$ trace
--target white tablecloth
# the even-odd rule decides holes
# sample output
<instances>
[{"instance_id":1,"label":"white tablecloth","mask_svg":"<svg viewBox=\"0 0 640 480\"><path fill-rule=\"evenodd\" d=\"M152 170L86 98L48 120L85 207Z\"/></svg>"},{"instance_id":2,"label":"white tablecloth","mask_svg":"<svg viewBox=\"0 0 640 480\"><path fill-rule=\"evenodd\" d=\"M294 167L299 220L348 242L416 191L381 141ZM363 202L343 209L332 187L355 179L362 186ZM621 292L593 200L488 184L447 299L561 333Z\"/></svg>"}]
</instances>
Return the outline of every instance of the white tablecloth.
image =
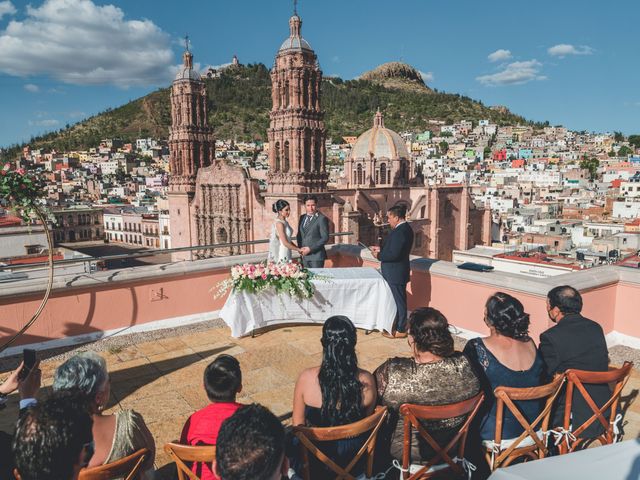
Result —
<instances>
[{"instance_id":1,"label":"white tablecloth","mask_svg":"<svg viewBox=\"0 0 640 480\"><path fill-rule=\"evenodd\" d=\"M334 268L310 269L315 273L324 277L329 277L329 280L314 280L316 291L313 298L300 300L285 294L277 295L269 290L256 294L244 292L231 292L223 308L220 312L220 316L231 329L233 337L238 337L251 333L254 329L285 323L322 323L332 315L344 315L351 319L356 327L371 330L373 329L391 331L396 313L396 307L390 289L378 271L373 268L355 267L357 268Z\"/></svg>"},{"instance_id":2,"label":"white tablecloth","mask_svg":"<svg viewBox=\"0 0 640 480\"><path fill-rule=\"evenodd\" d=\"M564 480L576 479L637 480L640 476L640 440L636 439L605 446L600 446L568 454L528 462L496 470L491 476L489 480Z\"/></svg>"}]
</instances>

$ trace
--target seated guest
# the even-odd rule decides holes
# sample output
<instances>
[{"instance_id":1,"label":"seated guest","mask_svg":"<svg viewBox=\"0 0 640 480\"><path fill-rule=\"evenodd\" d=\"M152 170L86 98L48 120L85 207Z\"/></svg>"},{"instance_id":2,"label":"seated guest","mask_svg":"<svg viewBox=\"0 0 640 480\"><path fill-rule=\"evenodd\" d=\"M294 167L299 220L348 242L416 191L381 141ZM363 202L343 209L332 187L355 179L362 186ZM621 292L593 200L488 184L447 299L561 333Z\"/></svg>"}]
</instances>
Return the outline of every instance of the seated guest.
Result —
<instances>
[{"instance_id":1,"label":"seated guest","mask_svg":"<svg viewBox=\"0 0 640 480\"><path fill-rule=\"evenodd\" d=\"M371 414L375 408L376 400L375 382L373 376L367 371L358 368L355 347L357 339L356 329L351 321L345 316L333 316L326 320L323 326L321 342L323 347L323 357L321 366L307 369L300 374L295 385L292 418L293 425L303 425L313 427L323 427L340 426L355 422ZM324 452L332 458L338 465L346 466L366 440L365 436L336 442L332 445L326 444L322 447ZM300 468L294 460L293 469Z\"/></svg>"},{"instance_id":2,"label":"seated guest","mask_svg":"<svg viewBox=\"0 0 640 480\"><path fill-rule=\"evenodd\" d=\"M4 408L4 404L8 395L18 390L20 399L19 403L20 415L24 414L29 406L35 405L36 402L35 397L41 386L41 372L39 368L39 361L34 366L24 378L20 378L20 373L24 366L23 362L15 369L0 386L0 408ZM14 466L13 457L11 453L11 442L12 436L5 432L0 432L0 478L12 478L12 473Z\"/></svg>"},{"instance_id":3,"label":"seated guest","mask_svg":"<svg viewBox=\"0 0 640 480\"><path fill-rule=\"evenodd\" d=\"M16 463L16 479L21 480L74 480L78 478L79 471L88 464L93 454L92 419L87 409L86 401L82 396L74 395L70 392L63 392L54 395L45 401L32 405L19 419L13 441L13 452Z\"/></svg>"},{"instance_id":4,"label":"seated guest","mask_svg":"<svg viewBox=\"0 0 640 480\"><path fill-rule=\"evenodd\" d=\"M218 435L217 441L215 471L222 480L279 480L288 473L288 464L284 453L285 434L283 426L276 416L263 406L256 404L252 404L238 409L233 415L223 422Z\"/></svg>"},{"instance_id":5,"label":"seated guest","mask_svg":"<svg viewBox=\"0 0 640 480\"><path fill-rule=\"evenodd\" d=\"M464 348L464 352L474 365L485 394L485 400L479 414L481 440L493 440L495 435L496 421L496 404L493 392L495 388L501 386L522 388L540 386L543 369L543 363L534 343L528 334L530 319L520 301L506 293L498 292L490 297L486 303L484 320L490 331L490 336L483 338L476 338L469 341ZM515 417L505 408L502 431L502 439L510 439L519 436L524 430ZM538 400L515 402L527 420L531 422L539 415L541 406Z\"/></svg>"},{"instance_id":6,"label":"seated guest","mask_svg":"<svg viewBox=\"0 0 640 480\"><path fill-rule=\"evenodd\" d=\"M413 311L409 318L408 343L412 356L391 358L378 367L375 372L378 391L379 403L388 407L389 413L389 423L382 437L391 437L386 442L390 447L391 456L401 461L403 448L403 435L404 423L399 414L399 407L405 403L424 405L442 405L466 400L478 394L480 387L479 382L466 357L462 353L454 351L454 343L447 320L442 313L433 308L422 307ZM429 432L440 445L444 445L454 436L467 418L462 416L457 418L425 422L425 426ZM418 463L422 460L429 460L433 454L431 447L419 437L414 428L412 446L412 463Z\"/></svg>"},{"instance_id":7,"label":"seated guest","mask_svg":"<svg viewBox=\"0 0 640 480\"><path fill-rule=\"evenodd\" d=\"M105 360L94 352L83 352L72 357L59 366L54 375L53 386L54 391L59 391L75 389L80 391L86 396L93 421L93 437L95 441L95 452L88 467L110 463L127 456L142 448L149 448L150 454L142 468L143 472L153 467L155 452L155 442L141 415L132 410L121 410L114 414L104 415L103 411L107 405L110 394L110 383Z\"/></svg>"},{"instance_id":8,"label":"seated guest","mask_svg":"<svg viewBox=\"0 0 640 480\"><path fill-rule=\"evenodd\" d=\"M191 415L184 426L180 440L181 444L196 445L216 445L218 434L221 424L242 406L234 400L242 387L242 380L239 362L233 357L229 355L221 355L208 365L204 373L204 387L211 404ZM192 467L193 472L202 480L208 480L217 479L208 464L202 463L195 463Z\"/></svg>"},{"instance_id":9,"label":"seated guest","mask_svg":"<svg viewBox=\"0 0 640 480\"><path fill-rule=\"evenodd\" d=\"M540 335L540 351L549 377L573 368L590 371L608 371L608 351L602 327L598 323L582 316L582 298L577 290L569 286L558 286L549 291L547 298L547 309L549 317L556 324ZM593 412L576 388L573 395L572 422L574 428L578 427L591 417ZM593 385L585 384L585 388L596 404L600 407L610 398L611 392L608 385ZM556 408L554 416L554 425L563 425L565 395L563 389L556 402ZM596 437L604 431L600 422L595 421L583 433L583 437Z\"/></svg>"}]
</instances>

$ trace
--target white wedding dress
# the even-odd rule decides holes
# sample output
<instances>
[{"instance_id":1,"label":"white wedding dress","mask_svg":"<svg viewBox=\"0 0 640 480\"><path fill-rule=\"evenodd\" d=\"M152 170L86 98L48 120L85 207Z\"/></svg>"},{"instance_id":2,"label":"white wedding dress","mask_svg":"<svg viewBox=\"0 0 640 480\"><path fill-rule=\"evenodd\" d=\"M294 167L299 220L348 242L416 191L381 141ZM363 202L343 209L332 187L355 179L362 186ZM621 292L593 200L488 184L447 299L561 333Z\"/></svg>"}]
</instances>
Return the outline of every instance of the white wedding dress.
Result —
<instances>
[{"instance_id":1,"label":"white wedding dress","mask_svg":"<svg viewBox=\"0 0 640 480\"><path fill-rule=\"evenodd\" d=\"M291 243L292 239L293 230L286 220L275 219L274 223L272 226L269 244L268 260L275 262L287 262L291 260L291 250L282 244L278 235L276 227L277 223L283 223L287 240Z\"/></svg>"}]
</instances>

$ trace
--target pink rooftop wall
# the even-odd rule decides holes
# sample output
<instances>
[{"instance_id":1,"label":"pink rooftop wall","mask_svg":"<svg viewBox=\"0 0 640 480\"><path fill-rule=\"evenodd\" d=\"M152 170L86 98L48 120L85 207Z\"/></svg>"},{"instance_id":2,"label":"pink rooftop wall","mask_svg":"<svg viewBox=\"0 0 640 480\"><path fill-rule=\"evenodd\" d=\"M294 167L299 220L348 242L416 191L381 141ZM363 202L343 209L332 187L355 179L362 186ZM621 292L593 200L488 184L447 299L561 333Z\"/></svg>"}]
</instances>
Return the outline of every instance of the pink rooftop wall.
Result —
<instances>
[{"instance_id":1,"label":"pink rooftop wall","mask_svg":"<svg viewBox=\"0 0 640 480\"><path fill-rule=\"evenodd\" d=\"M63 288L55 291L38 321L19 340L18 344L30 344L72 336L91 334L162 320L199 315L205 316L222 308L225 298L215 299L212 289L218 282L228 277L229 266L195 272L183 272L179 274L149 277L129 282L99 283L94 286L81 288ZM498 290L495 286L445 275L423 269L414 269L408 289L408 301L410 310L422 306L430 306L440 309L454 326L484 335L488 331L483 321L484 304L488 296ZM615 331L640 339L640 325L637 320L637 307L640 296L640 284L617 281L581 291L584 298L584 315L600 322L606 334ZM27 322L40 303L41 294L9 295L0 297L0 344ZM536 342L540 333L551 325L546 313L546 300L545 295L500 288L520 299L531 316L531 333ZM327 266L339 267L358 266L379 267L377 262L350 255L332 252Z\"/></svg>"}]
</instances>

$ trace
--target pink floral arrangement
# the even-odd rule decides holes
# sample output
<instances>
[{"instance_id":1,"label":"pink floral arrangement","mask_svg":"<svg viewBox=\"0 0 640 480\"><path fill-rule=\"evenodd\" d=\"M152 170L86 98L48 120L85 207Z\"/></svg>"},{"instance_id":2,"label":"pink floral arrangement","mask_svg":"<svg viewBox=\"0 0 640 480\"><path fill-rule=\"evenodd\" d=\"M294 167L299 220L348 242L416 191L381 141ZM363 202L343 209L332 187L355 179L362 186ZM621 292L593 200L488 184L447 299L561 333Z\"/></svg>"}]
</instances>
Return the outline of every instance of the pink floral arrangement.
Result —
<instances>
[{"instance_id":1,"label":"pink floral arrangement","mask_svg":"<svg viewBox=\"0 0 640 480\"><path fill-rule=\"evenodd\" d=\"M219 283L217 290L216 297L222 296L229 290L257 293L271 288L278 293L285 293L297 298L311 298L315 292L315 288L311 280L317 276L297 262L293 261L278 263L269 261L261 263L236 265L231 268L231 278Z\"/></svg>"}]
</instances>

